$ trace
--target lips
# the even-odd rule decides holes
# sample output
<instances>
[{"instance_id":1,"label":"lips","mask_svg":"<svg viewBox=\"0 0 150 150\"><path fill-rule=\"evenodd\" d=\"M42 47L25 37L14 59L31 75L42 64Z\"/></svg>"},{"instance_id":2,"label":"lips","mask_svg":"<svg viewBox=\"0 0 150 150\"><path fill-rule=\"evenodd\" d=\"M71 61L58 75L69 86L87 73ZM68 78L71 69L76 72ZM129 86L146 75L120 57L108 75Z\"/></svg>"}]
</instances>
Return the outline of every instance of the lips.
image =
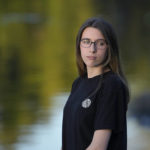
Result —
<instances>
[{"instance_id":1,"label":"lips","mask_svg":"<svg viewBox=\"0 0 150 150\"><path fill-rule=\"evenodd\" d=\"M91 60L95 60L97 58L93 56L87 56L87 58Z\"/></svg>"}]
</instances>

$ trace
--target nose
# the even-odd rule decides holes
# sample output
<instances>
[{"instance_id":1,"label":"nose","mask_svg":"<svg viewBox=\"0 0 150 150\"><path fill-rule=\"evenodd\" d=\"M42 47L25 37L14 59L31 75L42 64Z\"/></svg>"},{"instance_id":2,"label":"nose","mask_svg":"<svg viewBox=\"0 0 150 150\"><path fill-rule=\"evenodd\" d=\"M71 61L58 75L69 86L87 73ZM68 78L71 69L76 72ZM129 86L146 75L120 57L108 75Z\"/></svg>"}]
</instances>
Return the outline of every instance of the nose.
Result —
<instances>
[{"instance_id":1,"label":"nose","mask_svg":"<svg viewBox=\"0 0 150 150\"><path fill-rule=\"evenodd\" d=\"M95 44L94 41L91 45L90 50L90 52L94 53L94 51L95 53L97 49Z\"/></svg>"}]
</instances>

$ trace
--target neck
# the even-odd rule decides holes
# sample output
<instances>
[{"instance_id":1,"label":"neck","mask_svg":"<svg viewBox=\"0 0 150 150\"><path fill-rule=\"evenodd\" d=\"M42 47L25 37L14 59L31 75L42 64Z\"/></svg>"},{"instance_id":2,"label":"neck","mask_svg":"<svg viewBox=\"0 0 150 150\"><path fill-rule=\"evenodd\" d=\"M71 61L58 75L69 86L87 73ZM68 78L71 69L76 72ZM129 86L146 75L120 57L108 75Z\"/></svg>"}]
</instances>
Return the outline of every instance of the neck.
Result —
<instances>
[{"instance_id":1,"label":"neck","mask_svg":"<svg viewBox=\"0 0 150 150\"><path fill-rule=\"evenodd\" d=\"M87 68L87 74L88 78L92 78L93 77L104 73L105 72L109 71L111 69L108 68L104 69L101 67L102 68L98 67L99 68L95 67L90 67L92 68Z\"/></svg>"}]
</instances>

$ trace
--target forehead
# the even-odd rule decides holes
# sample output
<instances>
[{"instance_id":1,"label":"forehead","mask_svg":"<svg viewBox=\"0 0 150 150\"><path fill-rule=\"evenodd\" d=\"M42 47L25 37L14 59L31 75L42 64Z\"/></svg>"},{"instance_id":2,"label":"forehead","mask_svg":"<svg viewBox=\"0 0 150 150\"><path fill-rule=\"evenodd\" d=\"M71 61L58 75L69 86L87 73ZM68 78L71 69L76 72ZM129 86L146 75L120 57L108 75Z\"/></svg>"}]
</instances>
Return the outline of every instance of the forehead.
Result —
<instances>
[{"instance_id":1,"label":"forehead","mask_svg":"<svg viewBox=\"0 0 150 150\"><path fill-rule=\"evenodd\" d=\"M81 37L83 38L87 38L95 40L98 39L104 39L104 37L102 33L99 29L92 27L88 27L86 28L85 28L83 32Z\"/></svg>"}]
</instances>

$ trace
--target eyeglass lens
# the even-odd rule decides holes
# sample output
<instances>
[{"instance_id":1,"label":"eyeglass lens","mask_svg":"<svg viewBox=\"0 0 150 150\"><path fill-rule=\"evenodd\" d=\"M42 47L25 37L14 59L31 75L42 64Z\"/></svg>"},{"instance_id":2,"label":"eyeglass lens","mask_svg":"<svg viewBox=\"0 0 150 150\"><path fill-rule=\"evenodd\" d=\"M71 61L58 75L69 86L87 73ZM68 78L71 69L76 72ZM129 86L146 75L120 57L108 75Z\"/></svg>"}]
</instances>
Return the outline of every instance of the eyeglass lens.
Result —
<instances>
[{"instance_id":1,"label":"eyeglass lens","mask_svg":"<svg viewBox=\"0 0 150 150\"><path fill-rule=\"evenodd\" d=\"M90 39L86 38L84 39L82 39L81 42L81 46L87 48L91 46L92 44L93 43L97 48L104 49L106 47L106 43L104 39L99 39L94 42L91 41Z\"/></svg>"}]
</instances>

